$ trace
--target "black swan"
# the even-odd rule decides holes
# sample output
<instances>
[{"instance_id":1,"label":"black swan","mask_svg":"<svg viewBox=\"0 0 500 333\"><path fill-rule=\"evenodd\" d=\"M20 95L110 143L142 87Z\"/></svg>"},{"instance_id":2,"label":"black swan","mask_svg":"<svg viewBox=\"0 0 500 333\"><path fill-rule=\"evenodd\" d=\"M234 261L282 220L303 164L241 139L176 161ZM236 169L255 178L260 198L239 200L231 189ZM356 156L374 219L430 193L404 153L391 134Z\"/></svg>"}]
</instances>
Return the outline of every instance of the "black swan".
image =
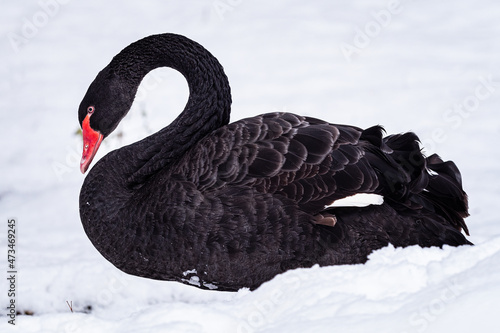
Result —
<instances>
[{"instance_id":1,"label":"black swan","mask_svg":"<svg viewBox=\"0 0 500 333\"><path fill-rule=\"evenodd\" d=\"M253 289L286 270L302 267L364 263L372 251L391 244L398 247L413 245L434 246L471 244L461 232L469 233L464 220L467 214L467 197L462 188L461 174L453 162L443 162L436 154L425 158L421 153L417 136L411 132L383 137L383 130L379 125L363 130L353 126L331 124L321 120L289 113L268 113L229 124L231 97L228 81L221 65L205 48L185 37L173 34L160 34L147 37L131 44L112 59L91 84L79 107L79 122L82 127L84 145L80 171L85 173L103 139L111 133L129 110L142 78L156 67L168 66L181 72L188 82L190 94L185 109L170 125L138 142L111 152L98 161L85 179L80 196L80 215L84 230L95 247L107 260L126 273L154 279L178 281L207 289L234 290L244 287ZM361 207L334 207L334 202L359 193L383 196L383 203Z\"/></svg>"}]
</instances>

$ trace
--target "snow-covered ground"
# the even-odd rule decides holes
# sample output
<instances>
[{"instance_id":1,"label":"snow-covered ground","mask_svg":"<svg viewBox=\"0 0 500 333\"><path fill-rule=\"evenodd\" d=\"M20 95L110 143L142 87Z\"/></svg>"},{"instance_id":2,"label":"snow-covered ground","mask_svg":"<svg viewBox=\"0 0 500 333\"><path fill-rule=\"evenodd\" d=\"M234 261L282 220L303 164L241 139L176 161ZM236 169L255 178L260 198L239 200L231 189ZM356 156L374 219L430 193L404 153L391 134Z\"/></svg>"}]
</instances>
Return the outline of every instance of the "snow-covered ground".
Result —
<instances>
[{"instance_id":1,"label":"snow-covered ground","mask_svg":"<svg viewBox=\"0 0 500 333\"><path fill-rule=\"evenodd\" d=\"M17 268L16 303L18 311L35 314L17 316L15 327L9 324L5 308L0 317L0 332L433 332L491 332L495 329L500 297L500 219L495 211L500 201L500 146L495 142L500 133L500 4L494 0L447 0L281 1L210 0L109 2L65 0L41 0L37 2L3 1L1 11L0 124L1 128L0 229L1 266L6 276L0 279L0 300L3 309L8 306L7 220L14 217L17 223L16 264ZM413 130L420 135L427 153L438 152L443 158L454 160L462 171L464 186L469 195L471 217L467 219L474 247L432 249L388 247L374 253L365 265L303 269L284 273L253 292L226 293L201 290L176 283L147 280L123 274L101 257L86 238L78 215L78 197L83 178L78 169L82 143L78 134L77 108L90 82L118 51L139 38L164 31L184 34L206 46L224 65L233 91L233 120L275 110L284 110L364 127L382 123L389 133ZM155 70L145 80L133 109L111 138L106 139L97 157L163 127L180 112L187 98L187 86L180 74L170 70Z\"/></svg>"}]
</instances>

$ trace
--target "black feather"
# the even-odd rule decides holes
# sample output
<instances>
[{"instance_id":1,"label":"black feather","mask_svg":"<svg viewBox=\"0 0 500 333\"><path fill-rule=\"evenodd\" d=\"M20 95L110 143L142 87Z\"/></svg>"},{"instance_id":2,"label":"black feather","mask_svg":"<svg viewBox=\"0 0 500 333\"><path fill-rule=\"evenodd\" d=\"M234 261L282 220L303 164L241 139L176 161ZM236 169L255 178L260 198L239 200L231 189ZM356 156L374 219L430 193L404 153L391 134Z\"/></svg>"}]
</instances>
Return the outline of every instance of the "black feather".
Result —
<instances>
[{"instance_id":1,"label":"black feather","mask_svg":"<svg viewBox=\"0 0 500 333\"><path fill-rule=\"evenodd\" d=\"M80 215L84 229L93 244L106 259L125 272L143 277L187 283L196 274L202 288L217 288L221 290L236 290L243 287L255 288L285 270L317 264L324 265L364 263L371 252L390 243L396 246L433 246L470 244L460 231L468 232L464 219L467 215L467 199L458 168L451 162L443 162L436 154L426 158L422 155L416 134L408 133L383 137L383 127L375 126L365 130L352 126L331 124L321 120L288 113L268 113L228 124L231 100L230 88L222 67L214 57L200 45L182 36L170 34L149 36L132 44L119 53L97 76L80 104L79 113L80 124L86 118L88 105L96 106L89 123L91 128L107 137L127 113L142 79L151 69L163 66L174 67L186 77L191 94L184 110L169 126L140 141L107 154L94 166L85 180L80 195ZM375 193L385 196L384 205L359 208L328 208L335 201L359 193Z\"/></svg>"}]
</instances>

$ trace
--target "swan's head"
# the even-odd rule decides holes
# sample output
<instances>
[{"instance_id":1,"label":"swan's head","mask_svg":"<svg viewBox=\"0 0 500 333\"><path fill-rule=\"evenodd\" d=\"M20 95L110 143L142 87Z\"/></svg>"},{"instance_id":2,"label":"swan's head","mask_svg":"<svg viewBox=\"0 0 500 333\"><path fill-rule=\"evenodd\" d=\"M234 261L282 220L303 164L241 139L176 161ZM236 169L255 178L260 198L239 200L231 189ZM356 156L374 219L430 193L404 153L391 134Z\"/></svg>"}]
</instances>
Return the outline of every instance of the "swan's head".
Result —
<instances>
[{"instance_id":1,"label":"swan's head","mask_svg":"<svg viewBox=\"0 0 500 333\"><path fill-rule=\"evenodd\" d=\"M131 107L137 88L132 87L116 75L109 73L108 68L106 68L98 74L96 78L89 87L79 107L78 115L83 137L83 151L80 166L81 173L85 173L93 159L103 139L107 137L115 129Z\"/></svg>"}]
</instances>

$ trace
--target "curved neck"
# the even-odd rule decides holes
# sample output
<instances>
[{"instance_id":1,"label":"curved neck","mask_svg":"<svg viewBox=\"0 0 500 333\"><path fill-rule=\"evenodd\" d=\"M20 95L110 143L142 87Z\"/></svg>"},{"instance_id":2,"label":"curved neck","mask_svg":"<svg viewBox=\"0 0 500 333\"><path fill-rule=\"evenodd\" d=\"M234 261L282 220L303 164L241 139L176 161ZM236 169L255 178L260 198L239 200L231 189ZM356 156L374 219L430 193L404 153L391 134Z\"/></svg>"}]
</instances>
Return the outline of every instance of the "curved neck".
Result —
<instances>
[{"instance_id":1,"label":"curved neck","mask_svg":"<svg viewBox=\"0 0 500 333\"><path fill-rule=\"evenodd\" d=\"M207 50L197 43L179 35L171 34L162 34L147 37L130 45L117 55L108 66L111 70L111 74L118 78L132 95L130 99L132 104L136 91L144 76L152 70L159 67L170 67L179 71L186 78L189 88L189 98L184 110L170 125L156 133L134 144L123 148L127 150L132 149L137 153L127 155L136 157L134 161L130 161L132 168L129 173L128 182L135 184L142 183L145 179L170 163L181 155L207 134L229 122L231 98L229 84L226 76L220 63Z\"/></svg>"},{"instance_id":2,"label":"curved neck","mask_svg":"<svg viewBox=\"0 0 500 333\"><path fill-rule=\"evenodd\" d=\"M184 111L168 126L156 133L140 141L109 153L97 162L86 177L80 195L80 215L85 230L96 247L104 256L117 265L111 258L116 258L116 251L131 251L130 238L119 236L125 231L131 229L135 232L140 218L124 218L119 215L138 216L148 210L147 206L156 202L145 200L142 206L133 204L136 200L134 196L140 197L149 193L148 186L144 187L145 191L139 191L151 176L158 174L181 157L207 134L228 123L229 119L231 99L229 84L222 67L214 57L200 45L184 37L170 34L163 34L148 37L132 44L119 53L98 75L89 89L90 93L89 101L84 97L84 106L94 102L94 98L106 98L106 112L92 114L92 119L101 125L105 124L109 134L130 109L139 85L146 74L155 68L167 66L176 69L184 75L189 86L190 95ZM117 242L109 242L109 234L117 234Z\"/></svg>"}]
</instances>

